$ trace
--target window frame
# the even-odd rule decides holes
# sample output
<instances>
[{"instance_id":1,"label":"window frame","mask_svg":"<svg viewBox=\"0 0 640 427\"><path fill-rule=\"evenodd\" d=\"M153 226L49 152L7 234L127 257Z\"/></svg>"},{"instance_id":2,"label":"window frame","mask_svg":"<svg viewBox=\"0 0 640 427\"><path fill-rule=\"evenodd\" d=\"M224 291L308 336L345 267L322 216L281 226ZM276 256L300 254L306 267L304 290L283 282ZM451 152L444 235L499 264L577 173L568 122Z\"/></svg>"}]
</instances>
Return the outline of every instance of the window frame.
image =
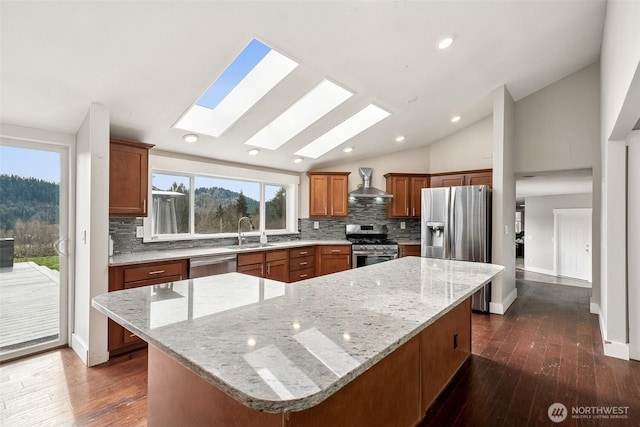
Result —
<instances>
[{"instance_id":1,"label":"window frame","mask_svg":"<svg viewBox=\"0 0 640 427\"><path fill-rule=\"evenodd\" d=\"M237 237L237 233L195 234L195 188L194 183L197 176L208 178L235 180L257 183L260 185L260 223L255 230L243 232L245 236L259 236L264 232L268 235L298 234L298 214L297 210L298 202L298 190L300 179L298 175L225 165L212 162L179 158L162 155L149 155L149 177L148 206L152 206L152 196L153 174L164 174L180 176L189 178L189 233L154 235L152 231L152 210L143 221L143 242L150 242L213 239L227 239ZM266 221L266 210L265 189L266 185L286 187L287 195L285 229L269 230L265 229ZM265 179L255 180L256 173L260 174Z\"/></svg>"}]
</instances>

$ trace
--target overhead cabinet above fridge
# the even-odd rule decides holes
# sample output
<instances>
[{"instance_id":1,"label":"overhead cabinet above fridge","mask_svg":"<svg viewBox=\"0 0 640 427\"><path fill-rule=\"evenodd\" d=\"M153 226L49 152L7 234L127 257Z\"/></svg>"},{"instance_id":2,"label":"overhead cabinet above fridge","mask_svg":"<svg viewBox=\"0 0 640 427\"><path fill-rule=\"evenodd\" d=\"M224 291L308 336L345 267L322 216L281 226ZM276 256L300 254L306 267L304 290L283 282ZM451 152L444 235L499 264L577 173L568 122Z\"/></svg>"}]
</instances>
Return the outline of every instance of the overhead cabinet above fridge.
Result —
<instances>
[{"instance_id":1,"label":"overhead cabinet above fridge","mask_svg":"<svg viewBox=\"0 0 640 427\"><path fill-rule=\"evenodd\" d=\"M477 186L465 186L430 188L422 190L421 256L425 257L477 262L491 262L491 189L485 185ZM488 312L491 291L489 284L472 296L472 309L481 312Z\"/></svg>"}]
</instances>

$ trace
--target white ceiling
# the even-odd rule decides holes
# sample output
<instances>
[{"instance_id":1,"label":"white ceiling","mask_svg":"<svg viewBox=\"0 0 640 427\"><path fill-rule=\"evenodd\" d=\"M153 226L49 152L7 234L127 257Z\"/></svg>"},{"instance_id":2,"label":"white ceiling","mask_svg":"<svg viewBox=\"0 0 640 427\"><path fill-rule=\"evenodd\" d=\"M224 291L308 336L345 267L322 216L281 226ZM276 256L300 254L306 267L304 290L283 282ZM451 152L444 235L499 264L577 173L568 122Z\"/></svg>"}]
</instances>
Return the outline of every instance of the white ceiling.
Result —
<instances>
[{"instance_id":1,"label":"white ceiling","mask_svg":"<svg viewBox=\"0 0 640 427\"><path fill-rule=\"evenodd\" d=\"M0 122L75 134L92 101L109 107L112 135L153 143L160 149L297 172L429 144L492 113L491 92L504 83L516 101L598 60L605 12L604 0L550 1L406 1L348 2L302 1L274 2L92 1L4 2L0 2L1 35ZM171 127L254 36L299 62L300 66L221 137L201 137L197 143L187 144L180 139L185 132ZM249 157L244 142L326 76L357 94L276 151L264 150L256 157ZM342 153L341 146L315 161L307 159L299 165L292 163L293 153L372 101L392 113L390 117L344 144L355 148L351 154ZM440 37L449 33L455 36L453 47L441 52L434 47ZM402 145L394 142L396 135L407 135ZM456 125L449 120L455 114L463 117Z\"/></svg>"},{"instance_id":2,"label":"white ceiling","mask_svg":"<svg viewBox=\"0 0 640 427\"><path fill-rule=\"evenodd\" d=\"M525 198L530 197L555 195L574 194L592 193L593 185L592 169L580 169L573 170L546 172L525 173L516 175L516 198L518 204L522 204Z\"/></svg>"}]
</instances>

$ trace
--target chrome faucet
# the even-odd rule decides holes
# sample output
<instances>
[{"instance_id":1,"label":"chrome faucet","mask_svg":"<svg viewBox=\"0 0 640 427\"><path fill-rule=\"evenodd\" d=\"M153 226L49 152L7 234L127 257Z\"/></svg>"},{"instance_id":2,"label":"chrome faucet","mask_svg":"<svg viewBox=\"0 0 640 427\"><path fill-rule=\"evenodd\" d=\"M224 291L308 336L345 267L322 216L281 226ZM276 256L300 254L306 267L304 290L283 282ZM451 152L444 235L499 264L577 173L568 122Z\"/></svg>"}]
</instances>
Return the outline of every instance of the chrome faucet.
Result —
<instances>
[{"instance_id":1,"label":"chrome faucet","mask_svg":"<svg viewBox=\"0 0 640 427\"><path fill-rule=\"evenodd\" d=\"M243 235L241 230L241 226L243 221L248 221L250 226L250 229L253 230L253 224L250 218L248 217L241 217L238 222L238 244L240 247L243 243L243 241L246 242L246 238Z\"/></svg>"}]
</instances>

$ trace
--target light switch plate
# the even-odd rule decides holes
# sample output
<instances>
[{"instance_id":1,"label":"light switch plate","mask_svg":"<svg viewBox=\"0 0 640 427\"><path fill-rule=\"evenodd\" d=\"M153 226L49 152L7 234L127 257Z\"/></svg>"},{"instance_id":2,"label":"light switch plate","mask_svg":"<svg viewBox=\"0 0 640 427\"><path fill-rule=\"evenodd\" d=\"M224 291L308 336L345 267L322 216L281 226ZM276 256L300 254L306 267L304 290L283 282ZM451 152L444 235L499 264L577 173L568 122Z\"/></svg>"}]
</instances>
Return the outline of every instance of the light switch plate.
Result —
<instances>
[{"instance_id":1,"label":"light switch plate","mask_svg":"<svg viewBox=\"0 0 640 427\"><path fill-rule=\"evenodd\" d=\"M313 224L313 229L317 229L315 230L319 229L319 223L318 221L314 221Z\"/></svg>"},{"instance_id":2,"label":"light switch plate","mask_svg":"<svg viewBox=\"0 0 640 427\"><path fill-rule=\"evenodd\" d=\"M136 238L143 238L144 236L144 230L143 226L137 226L136 229Z\"/></svg>"},{"instance_id":3,"label":"light switch plate","mask_svg":"<svg viewBox=\"0 0 640 427\"><path fill-rule=\"evenodd\" d=\"M406 223L404 222L400 222L400 228L404 230L405 228L406 230Z\"/></svg>"}]
</instances>

